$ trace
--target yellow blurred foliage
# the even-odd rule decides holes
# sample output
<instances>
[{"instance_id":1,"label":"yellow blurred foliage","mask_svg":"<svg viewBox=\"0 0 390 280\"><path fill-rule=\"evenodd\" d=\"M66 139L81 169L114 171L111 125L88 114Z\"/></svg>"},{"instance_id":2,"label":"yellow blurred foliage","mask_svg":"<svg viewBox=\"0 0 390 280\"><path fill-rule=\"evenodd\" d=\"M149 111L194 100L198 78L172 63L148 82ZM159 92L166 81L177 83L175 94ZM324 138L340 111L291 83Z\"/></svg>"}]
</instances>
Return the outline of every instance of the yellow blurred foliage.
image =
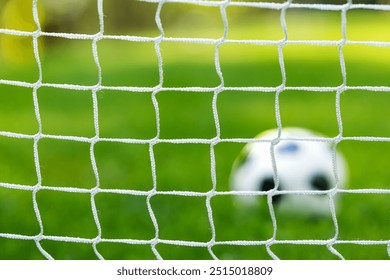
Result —
<instances>
[{"instance_id":1,"label":"yellow blurred foliage","mask_svg":"<svg viewBox=\"0 0 390 280\"><path fill-rule=\"evenodd\" d=\"M26 32L33 32L39 29L34 19L33 12L33 1L29 0L9 0L4 6L0 14L0 28ZM13 65L19 65L19 66L33 62L35 59L33 48L33 37L29 35L25 36L9 34L2 34L0 37L0 48L1 62ZM38 4L38 14L40 26L44 23L45 16L43 8ZM39 51L43 51L42 40L39 40Z\"/></svg>"}]
</instances>

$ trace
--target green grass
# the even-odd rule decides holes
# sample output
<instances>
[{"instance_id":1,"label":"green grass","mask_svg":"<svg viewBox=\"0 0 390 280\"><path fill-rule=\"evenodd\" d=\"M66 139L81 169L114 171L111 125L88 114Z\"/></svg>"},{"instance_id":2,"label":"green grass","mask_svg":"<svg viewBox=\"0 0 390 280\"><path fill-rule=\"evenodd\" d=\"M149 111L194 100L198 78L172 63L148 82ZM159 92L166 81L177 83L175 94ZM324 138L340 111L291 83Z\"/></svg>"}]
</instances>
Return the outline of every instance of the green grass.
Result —
<instances>
[{"instance_id":1,"label":"green grass","mask_svg":"<svg viewBox=\"0 0 390 280\"><path fill-rule=\"evenodd\" d=\"M100 137L109 138L153 139L157 134L156 114L151 92L141 93L105 90L98 93ZM160 143L153 146L156 168L157 191L175 190L205 192L212 189L210 146L205 144L174 144ZM160 139L189 138L213 138L217 134L212 108L213 93L163 91L156 95L159 108ZM94 148L101 188L147 191L153 187L149 145L98 142ZM275 92L223 91L217 97L218 118L222 138L253 137L263 130L276 127ZM91 137L95 136L92 96L90 91L75 91L42 87L38 91L42 132L46 134ZM43 185L91 189L97 184L90 160L90 145L86 143L42 138L37 145ZM155 86L159 83L157 62L153 44L101 41L98 47L103 76L102 84L112 86ZM390 194L340 194L337 216L340 240L390 240ZM192 197L156 195L149 199L159 227L159 239L207 242L212 238L205 197ZM41 189L36 195L45 235L94 238L98 232L92 213L90 195ZM99 193L95 197L102 233L101 238L149 240L155 238L155 229L149 215L146 196ZM279 86L282 80L276 49L272 47L225 45L221 47L221 64L226 86ZM214 68L214 46L166 43L161 46L164 59L164 87L192 86L211 87L220 85L220 80ZM216 241L252 240L263 241L273 237L273 225L263 197L261 207L246 209L237 207L232 196L216 196L211 199ZM300 126L319 131L330 137L338 135L336 112L336 92L283 91L279 97L282 126ZM343 82L336 47L286 46L284 51L288 86L338 86ZM340 100L344 136L390 136L388 109L390 94L353 90L342 93ZM97 69L92 57L90 41L64 46L47 45L42 59L43 83L97 84ZM349 164L349 188L389 188L388 158L390 147L388 143L344 141L337 145ZM31 89L0 84L0 130L32 135L38 132L38 123L35 115ZM0 136L0 182L34 186L37 182L33 153L33 141ZM32 202L32 192L0 187L0 232L33 236L40 233ZM389 67L382 55L390 52L387 47L376 52L367 47L367 60L362 59L361 50L346 46L347 85L389 85ZM336 235L333 221L329 218L314 220L277 212L277 240L312 239L328 240ZM217 191L228 191L230 169L243 144L221 142L214 147L216 162ZM106 259L155 259L151 246L102 242L97 245L98 250ZM56 259L97 259L90 244L43 240L40 245ZM272 251L282 259L337 259L324 245L279 245L271 246ZM0 238L0 259L43 259L33 241ZM211 249L220 259L270 259L265 246L216 245ZM211 259L208 248L160 244L155 247L164 259ZM348 259L388 259L385 246L341 244L334 247ZM37 80L38 72L34 64L20 68L5 64L0 70L0 78L33 82ZM241 35L251 34L251 30L246 29Z\"/></svg>"}]
</instances>

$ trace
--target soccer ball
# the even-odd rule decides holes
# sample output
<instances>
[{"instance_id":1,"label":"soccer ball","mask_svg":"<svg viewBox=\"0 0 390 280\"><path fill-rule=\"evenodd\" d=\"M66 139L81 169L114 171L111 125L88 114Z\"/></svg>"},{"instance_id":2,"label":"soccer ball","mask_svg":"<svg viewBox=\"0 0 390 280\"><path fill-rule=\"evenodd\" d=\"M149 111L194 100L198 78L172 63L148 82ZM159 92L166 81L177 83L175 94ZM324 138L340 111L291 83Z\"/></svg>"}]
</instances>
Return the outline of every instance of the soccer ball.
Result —
<instances>
[{"instance_id":1,"label":"soccer ball","mask_svg":"<svg viewBox=\"0 0 390 280\"><path fill-rule=\"evenodd\" d=\"M333 189L345 187L346 179L346 162L340 153L334 151L331 143L320 140L325 138L320 134L301 128L283 128L279 139L277 129L269 130L261 134L257 138L260 142L253 142L246 145L240 155L233 164L230 181L231 187L234 191L271 191L275 189L275 165L279 182L277 190L286 192L282 194L274 194L271 201L277 209L284 212L306 214L313 216L331 215L328 192ZM259 203L259 195L247 195L242 194L236 195L239 205L255 205ZM280 140L274 147L274 165L273 162L271 140ZM334 156L337 168L334 168ZM336 187L336 170L338 181Z\"/></svg>"}]
</instances>

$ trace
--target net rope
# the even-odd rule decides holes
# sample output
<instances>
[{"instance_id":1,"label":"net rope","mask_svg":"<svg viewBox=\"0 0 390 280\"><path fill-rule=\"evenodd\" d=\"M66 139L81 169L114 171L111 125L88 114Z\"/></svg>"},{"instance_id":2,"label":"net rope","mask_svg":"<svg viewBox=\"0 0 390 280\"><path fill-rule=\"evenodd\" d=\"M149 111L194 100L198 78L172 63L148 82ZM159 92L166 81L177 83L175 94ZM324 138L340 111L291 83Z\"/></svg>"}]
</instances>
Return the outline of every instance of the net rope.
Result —
<instances>
[{"instance_id":1,"label":"net rope","mask_svg":"<svg viewBox=\"0 0 390 280\"><path fill-rule=\"evenodd\" d=\"M104 258L96 246L102 242L150 245L156 259L163 259L156 246L162 244L207 248L212 259L218 259L212 248L217 245L237 245L242 246L265 245L268 253L274 259L280 259L272 250L273 245L282 244L317 245L326 246L330 252L342 260L344 256L333 247L338 244L381 245L390 248L390 240L340 240L334 200L336 193L363 194L390 194L390 189L340 189L336 188L326 192L330 199L329 205L335 230L334 236L326 240L280 240L276 238L277 222L272 202L272 195L294 193L317 195L319 191L299 191L273 190L266 192L247 192L246 195L266 194L273 226L273 236L267 240L261 241L234 240L230 241L217 241L211 199L216 196L243 195L237 191L217 191L216 158L214 148L218 143L245 143L261 141L253 138L221 138L221 130L217 105L218 95L224 91L276 92L275 99L275 110L279 136L271 141L271 150L276 182L278 182L275 157L273 153L275 145L283 140L318 141L337 144L347 140L378 142L390 142L390 138L370 136L349 137L343 136L343 124L341 116L340 97L346 90L362 90L374 92L390 92L390 86L351 86L347 84L347 72L343 52L344 45L355 45L374 46L390 48L390 42L378 41L357 41L348 39L346 30L347 22L347 12L354 9L390 11L390 5L354 4L352 0L340 5L322 4L299 4L289 0L283 3L257 2L245 2L229 0L218 1L206 0L143 0L147 2L158 3L155 19L160 36L152 37L105 34L103 0L97 0L100 31L94 34L54 33L42 31L37 4L39 0L33 0L32 13L37 28L34 32L6 29L0 29L0 34L28 37L32 37L34 54L39 73L39 79L33 83L21 81L0 79L0 85L11 85L32 89L35 113L39 129L37 133L32 135L4 131L0 131L0 136L12 138L30 139L34 141L34 160L38 183L32 186L0 182L0 187L4 188L31 191L34 210L41 232L35 236L5 233L0 233L0 237L14 239L35 241L37 248L48 259L54 259L40 244L45 240L71 242L90 244L99 260ZM116 90L128 92L152 92L152 101L156 115L157 135L151 139L111 138L100 137L98 112L99 108L97 93L103 90ZM305 138L295 139L281 138L282 125L279 104L279 94L287 90L295 91L336 92L336 111L339 134L333 138ZM186 144L185 143L210 145L210 155L212 188L206 192L184 191L161 191L157 189L156 163L153 146L160 143ZM162 91L191 92L209 92L214 94L212 106L216 132L215 138L210 139L160 139L160 128L159 103L155 95ZM154 43L158 63L159 83L153 87L119 86L107 86L102 83L102 72L99 59L97 42L105 39L112 39L133 42L149 42ZM100 178L95 155L95 145L102 141L108 142L149 145L149 151L152 174L153 188L147 191L116 189L104 189L100 187ZM85 137L47 134L43 133L37 91L42 87L56 88L92 92L95 136ZM91 49L98 73L98 84L91 86L55 83L44 83L42 79L43 72L39 50L39 38L44 36L78 40L90 40ZM283 82L275 87L226 87L220 63L220 47L228 43L257 45L266 46L277 46L279 63ZM91 189L55 186L45 186L42 181L38 144L43 139L66 140L89 143L90 147L90 160L97 185ZM93 238L85 238L45 235L37 195L40 190L89 194L92 211L98 234ZM215 87L164 87L163 58L160 45L164 42L200 43L215 46L214 59L215 70L221 83ZM177 240L160 239L158 222L150 200L155 196L177 196L204 197L211 231L211 239L206 242L196 242ZM147 208L155 231L154 238L149 240L129 239L115 239L103 238L95 197L99 193L123 194L146 197ZM284 63L283 47L289 44L324 46L337 46L342 77L342 84L338 86L286 86L287 75ZM166 37L160 14L166 3L181 3L219 7L224 29L223 36L217 39L203 38L188 38ZM227 39L228 29L228 17L226 11L227 6L262 8L280 11L280 23L285 37L280 40L239 40ZM337 11L341 13L342 35L341 40L290 40L286 22L286 10L300 8L327 11ZM338 183L335 154L334 150L333 164L336 181Z\"/></svg>"}]
</instances>

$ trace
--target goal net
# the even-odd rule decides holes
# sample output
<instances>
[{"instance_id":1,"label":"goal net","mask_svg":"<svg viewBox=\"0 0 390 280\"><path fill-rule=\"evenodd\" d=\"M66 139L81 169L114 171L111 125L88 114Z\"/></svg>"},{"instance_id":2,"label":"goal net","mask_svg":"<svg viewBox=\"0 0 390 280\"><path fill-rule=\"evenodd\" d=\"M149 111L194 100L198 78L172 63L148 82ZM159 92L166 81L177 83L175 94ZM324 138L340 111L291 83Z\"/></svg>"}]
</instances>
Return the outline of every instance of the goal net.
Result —
<instances>
[{"instance_id":1,"label":"goal net","mask_svg":"<svg viewBox=\"0 0 390 280\"><path fill-rule=\"evenodd\" d=\"M174 0L114 1L92 0L79 1L9 0L0 3L0 245L0 259L352 259L388 259L390 242L390 183L388 162L390 133L388 107L390 100L390 5L389 1L253 0ZM326 190L283 189L279 184L283 164L275 154L276 148L289 141L300 143L328 143L332 150L324 160L331 163L333 184ZM231 188L232 167L247 143L268 143L273 187L265 190L244 191ZM326 197L326 214L313 217L279 209L275 198L279 196L302 198L302 209L306 197ZM286 127L301 127L320 132L320 136L283 136ZM337 153L342 154L348 167L347 184L341 185ZM252 196L260 203L252 205L241 204L237 197ZM267 139L257 138L258 133L275 128L277 134ZM318 164L309 158L300 159L307 166Z\"/></svg>"}]
</instances>

